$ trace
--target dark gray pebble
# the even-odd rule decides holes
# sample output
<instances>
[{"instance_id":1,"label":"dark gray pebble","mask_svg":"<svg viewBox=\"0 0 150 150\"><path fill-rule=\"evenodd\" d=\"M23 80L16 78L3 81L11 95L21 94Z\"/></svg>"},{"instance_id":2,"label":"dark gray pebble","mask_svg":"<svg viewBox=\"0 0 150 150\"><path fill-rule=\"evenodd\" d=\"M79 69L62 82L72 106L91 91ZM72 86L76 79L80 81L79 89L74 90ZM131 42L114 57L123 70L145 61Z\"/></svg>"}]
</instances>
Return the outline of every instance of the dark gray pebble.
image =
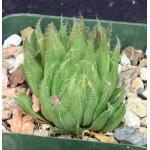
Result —
<instances>
[{"instance_id":1,"label":"dark gray pebble","mask_svg":"<svg viewBox=\"0 0 150 150\"><path fill-rule=\"evenodd\" d=\"M124 128L117 128L115 131L114 136L117 141L121 143L127 144L131 144L142 147L142 146L146 146L146 140L142 134L136 129L132 128L122 127Z\"/></svg>"}]
</instances>

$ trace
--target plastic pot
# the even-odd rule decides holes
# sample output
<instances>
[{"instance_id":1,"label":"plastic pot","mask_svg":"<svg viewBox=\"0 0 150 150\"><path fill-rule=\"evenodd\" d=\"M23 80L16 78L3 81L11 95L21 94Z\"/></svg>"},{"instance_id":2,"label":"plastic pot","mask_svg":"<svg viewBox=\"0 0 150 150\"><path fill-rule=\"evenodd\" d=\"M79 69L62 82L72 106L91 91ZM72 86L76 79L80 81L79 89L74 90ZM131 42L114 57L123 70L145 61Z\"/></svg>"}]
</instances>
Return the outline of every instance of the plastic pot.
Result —
<instances>
[{"instance_id":1,"label":"plastic pot","mask_svg":"<svg viewBox=\"0 0 150 150\"><path fill-rule=\"evenodd\" d=\"M85 149L86 150L146 150L146 148L144 147L137 147L132 145L122 144L109 144L98 142L85 141L72 139L68 139L49 137L40 137L36 136L28 135L15 134L3 133L2 140L3 146L3 150L43 150L77 150L75 149L81 150ZM113 43L116 35L118 36L121 42L123 48L127 46L132 46L138 49L140 49L144 51L146 50L147 42L147 27L145 24L129 23L122 22L106 21L101 21L102 25L107 27L111 27L113 31L112 34L112 45ZM42 24L42 28L46 28L47 24L53 22L57 28L58 27L59 27L61 17L49 16L45 15L29 14L12 14L14 15L10 15L3 18L2 27L3 41L9 36L14 33L18 33L24 28L28 26L32 26L34 27L39 18L43 17ZM89 19L85 19L85 24L91 28L91 27L95 25L96 21L96 20ZM72 24L73 19L72 18L64 17L64 19L68 21L69 24Z\"/></svg>"}]
</instances>

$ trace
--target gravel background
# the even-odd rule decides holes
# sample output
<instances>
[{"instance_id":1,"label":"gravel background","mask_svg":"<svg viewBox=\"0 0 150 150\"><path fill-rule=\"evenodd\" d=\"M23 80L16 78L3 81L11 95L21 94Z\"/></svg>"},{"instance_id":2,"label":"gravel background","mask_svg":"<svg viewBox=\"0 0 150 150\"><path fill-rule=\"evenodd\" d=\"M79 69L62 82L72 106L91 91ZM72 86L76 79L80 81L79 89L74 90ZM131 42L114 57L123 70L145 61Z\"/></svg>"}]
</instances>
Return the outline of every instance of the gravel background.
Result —
<instances>
[{"instance_id":1,"label":"gravel background","mask_svg":"<svg viewBox=\"0 0 150 150\"><path fill-rule=\"evenodd\" d=\"M3 0L3 16L14 13L32 13L45 14L59 16L61 15L66 16L79 16L80 14L86 18L94 18L98 17L100 19L111 20L120 21L137 22L146 23L147 21L147 1L145 0Z\"/></svg>"}]
</instances>

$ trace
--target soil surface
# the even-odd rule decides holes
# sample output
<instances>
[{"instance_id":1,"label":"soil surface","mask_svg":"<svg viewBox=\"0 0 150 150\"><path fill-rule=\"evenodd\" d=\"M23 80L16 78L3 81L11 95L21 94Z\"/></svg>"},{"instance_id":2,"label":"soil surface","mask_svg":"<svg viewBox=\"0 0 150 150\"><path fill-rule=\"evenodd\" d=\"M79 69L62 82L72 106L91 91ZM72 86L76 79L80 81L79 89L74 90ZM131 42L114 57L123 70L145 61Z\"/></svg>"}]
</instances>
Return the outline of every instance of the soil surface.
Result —
<instances>
[{"instance_id":1,"label":"soil surface","mask_svg":"<svg viewBox=\"0 0 150 150\"><path fill-rule=\"evenodd\" d=\"M67 16L76 16L76 17L81 15L85 17L86 18L91 18L95 19L97 16L97 18L106 20L123 21L133 22L146 23L147 21L147 1L145 0L121 0L123 1L117 0L3 0L3 12L2 10L3 16L14 13L34 13L51 15L60 16L60 15Z\"/></svg>"}]
</instances>

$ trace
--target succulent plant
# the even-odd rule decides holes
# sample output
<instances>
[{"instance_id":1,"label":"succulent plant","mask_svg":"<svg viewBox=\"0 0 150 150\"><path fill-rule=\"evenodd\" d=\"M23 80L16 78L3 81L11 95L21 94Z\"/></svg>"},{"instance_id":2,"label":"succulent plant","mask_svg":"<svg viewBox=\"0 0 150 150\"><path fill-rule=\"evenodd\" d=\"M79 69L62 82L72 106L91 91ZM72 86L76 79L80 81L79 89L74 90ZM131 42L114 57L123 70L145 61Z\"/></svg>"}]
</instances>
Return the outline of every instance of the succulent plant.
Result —
<instances>
[{"instance_id":1,"label":"succulent plant","mask_svg":"<svg viewBox=\"0 0 150 150\"><path fill-rule=\"evenodd\" d=\"M112 131L120 125L125 112L125 105L123 99L124 91L124 87L117 87L118 77L118 67L120 51L120 43L118 39L112 51L110 51L110 31L103 28L98 20L97 23L92 30L85 26L83 18L80 21L74 20L73 26L71 30L67 30L66 24L61 20L59 32L53 24L49 24L43 33L40 26L41 22L41 19L37 24L30 40L26 40L23 44L24 54L24 62L20 67L28 85L32 91L32 93L38 97L41 105L41 111L37 113L32 110L32 104L31 97L29 96L18 93L16 99L19 105L29 114L40 120L46 120L53 125L52 130L57 133L65 132L79 135L86 129L93 131L101 131L103 132Z\"/></svg>"}]
</instances>

